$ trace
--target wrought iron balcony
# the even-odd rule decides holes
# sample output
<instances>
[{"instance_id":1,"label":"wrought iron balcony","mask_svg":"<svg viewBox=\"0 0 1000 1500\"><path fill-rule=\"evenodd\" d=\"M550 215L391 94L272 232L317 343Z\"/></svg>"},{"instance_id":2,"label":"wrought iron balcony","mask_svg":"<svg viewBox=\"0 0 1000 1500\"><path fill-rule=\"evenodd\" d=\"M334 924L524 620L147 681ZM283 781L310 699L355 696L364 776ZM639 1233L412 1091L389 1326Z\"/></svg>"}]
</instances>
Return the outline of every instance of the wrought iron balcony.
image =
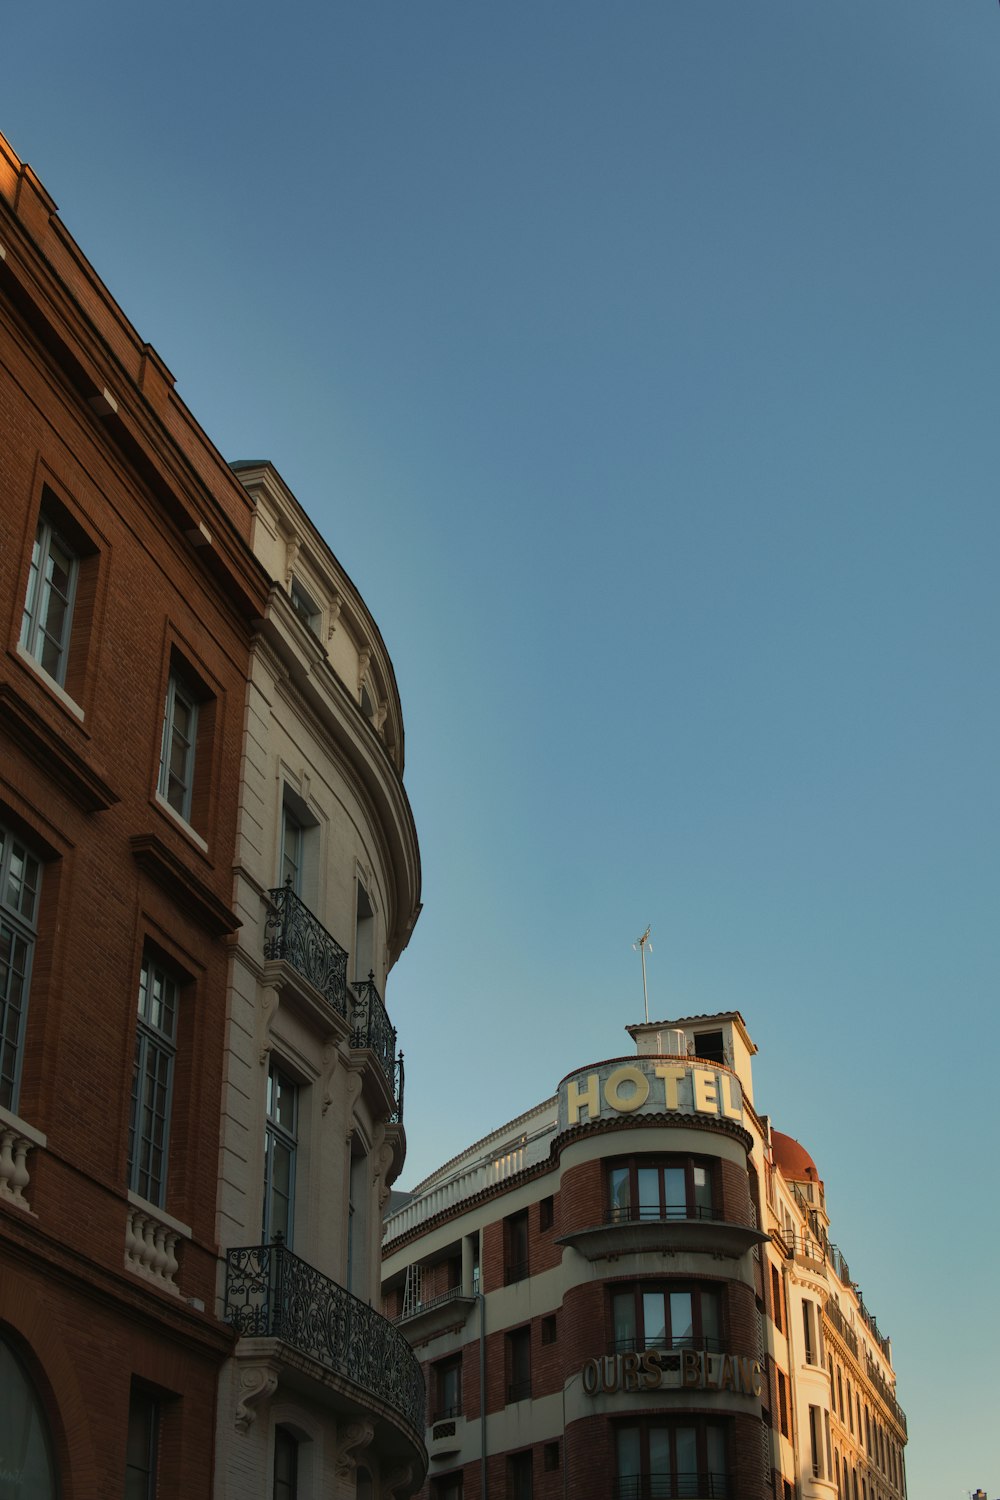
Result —
<instances>
[{"instance_id":1,"label":"wrought iron balcony","mask_svg":"<svg viewBox=\"0 0 1000 1500\"><path fill-rule=\"evenodd\" d=\"M404 1336L381 1314L287 1249L282 1243L229 1249L226 1259L226 1318L242 1338L276 1338L351 1382L363 1397L366 1392L390 1406L423 1436L426 1391L420 1365Z\"/></svg>"},{"instance_id":2,"label":"wrought iron balcony","mask_svg":"<svg viewBox=\"0 0 1000 1500\"><path fill-rule=\"evenodd\" d=\"M264 955L266 959L283 960L313 985L342 1017L347 1017L347 954L293 890L290 881L283 886L270 891L270 906L265 924Z\"/></svg>"},{"instance_id":3,"label":"wrought iron balcony","mask_svg":"<svg viewBox=\"0 0 1000 1500\"><path fill-rule=\"evenodd\" d=\"M397 1108L391 1118L395 1124L402 1121L403 1084L403 1071L402 1054L397 1059L396 1050L397 1032L391 1024L383 1001L375 985L374 972L370 971L368 979L353 981L351 1046L358 1049L366 1048L374 1052L387 1079Z\"/></svg>"}]
</instances>

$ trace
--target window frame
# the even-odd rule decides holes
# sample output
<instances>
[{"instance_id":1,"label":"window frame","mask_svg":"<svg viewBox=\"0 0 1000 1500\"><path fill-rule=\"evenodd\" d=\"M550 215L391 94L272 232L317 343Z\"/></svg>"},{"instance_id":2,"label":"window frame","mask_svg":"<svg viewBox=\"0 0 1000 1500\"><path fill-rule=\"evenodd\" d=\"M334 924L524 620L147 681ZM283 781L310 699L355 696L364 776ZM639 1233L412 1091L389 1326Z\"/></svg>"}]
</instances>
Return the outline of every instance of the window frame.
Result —
<instances>
[{"instance_id":1,"label":"window frame","mask_svg":"<svg viewBox=\"0 0 1000 1500\"><path fill-rule=\"evenodd\" d=\"M530 1274L530 1226L528 1209L504 1217L504 1285L511 1285L527 1279Z\"/></svg>"},{"instance_id":2,"label":"window frame","mask_svg":"<svg viewBox=\"0 0 1000 1500\"><path fill-rule=\"evenodd\" d=\"M532 1398L531 1324L506 1331L505 1338L506 1392L508 1405Z\"/></svg>"},{"instance_id":3,"label":"window frame","mask_svg":"<svg viewBox=\"0 0 1000 1500\"><path fill-rule=\"evenodd\" d=\"M39 513L33 542L18 645L45 676L65 691L81 557L80 548L67 542L65 531L53 516L54 498L46 490ZM57 655L53 665L46 664L45 643L55 641L48 628L53 586L50 570L54 546L60 546L68 562L66 590L62 596L64 607L60 636L55 648Z\"/></svg>"},{"instance_id":4,"label":"window frame","mask_svg":"<svg viewBox=\"0 0 1000 1500\"><path fill-rule=\"evenodd\" d=\"M463 1373L462 1354L458 1353L437 1361L433 1366L435 1413L431 1421L435 1422L462 1415L463 1409ZM454 1395L453 1401L446 1398L450 1395ZM454 1390L449 1388L454 1381Z\"/></svg>"},{"instance_id":5,"label":"window frame","mask_svg":"<svg viewBox=\"0 0 1000 1500\"><path fill-rule=\"evenodd\" d=\"M299 1116L301 1100L299 1084L285 1069L281 1059L272 1054L269 1059L265 1101L264 1170L262 1213L262 1244L272 1243L279 1232L285 1246L291 1249L294 1239L294 1219ZM274 1229L275 1215L274 1155L277 1147L287 1151L289 1165L285 1223L285 1229ZM291 1129L279 1117L280 1106L279 1085L286 1087L291 1093L293 1121Z\"/></svg>"},{"instance_id":6,"label":"window frame","mask_svg":"<svg viewBox=\"0 0 1000 1500\"><path fill-rule=\"evenodd\" d=\"M507 1464L506 1487L509 1500L532 1500L533 1492L533 1450L529 1448L508 1455Z\"/></svg>"},{"instance_id":7,"label":"window frame","mask_svg":"<svg viewBox=\"0 0 1000 1500\"><path fill-rule=\"evenodd\" d=\"M717 1500L724 1500L730 1492L732 1478L729 1461L728 1422L691 1413L677 1413L676 1417L651 1417L614 1423L615 1500L646 1500L646 1497L676 1495L686 1492L679 1481L691 1471L678 1469L677 1435L682 1431L695 1431L696 1493L710 1494ZM639 1472L623 1475L620 1471L622 1434L634 1431L638 1436ZM667 1436L668 1472L654 1469L650 1438L653 1432ZM721 1445L724 1463L722 1471L709 1469L711 1433Z\"/></svg>"},{"instance_id":8,"label":"window frame","mask_svg":"<svg viewBox=\"0 0 1000 1500\"><path fill-rule=\"evenodd\" d=\"M201 703L188 678L177 666L172 664L168 680L164 711L157 789L158 795L171 810L188 825L192 826L192 812L198 753L198 735ZM187 744L183 759L183 775L178 775L173 768L174 739L177 731L176 716L178 698L190 714ZM180 804L172 797L172 779L180 786Z\"/></svg>"},{"instance_id":9,"label":"window frame","mask_svg":"<svg viewBox=\"0 0 1000 1500\"><path fill-rule=\"evenodd\" d=\"M684 1349L704 1350L715 1353L724 1351L727 1345L725 1325L723 1289L721 1285L703 1283L685 1278L676 1280L659 1280L630 1283L612 1283L609 1288L609 1353L635 1352L653 1348L668 1351ZM671 1325L672 1317L671 1294L690 1295L692 1335L674 1335ZM646 1316L645 1299L649 1296L663 1296L665 1335L663 1339L650 1338L645 1328ZM616 1302L627 1297L632 1298L632 1321L636 1332L632 1335L619 1337L616 1332ZM707 1296L715 1299L717 1333L706 1335L703 1299Z\"/></svg>"},{"instance_id":10,"label":"window frame","mask_svg":"<svg viewBox=\"0 0 1000 1500\"><path fill-rule=\"evenodd\" d=\"M274 1429L274 1446L272 1472L272 1500L295 1500L298 1494L299 1440L293 1431L281 1424L277 1424ZM279 1474L279 1465L283 1457L291 1459L290 1475Z\"/></svg>"},{"instance_id":11,"label":"window frame","mask_svg":"<svg viewBox=\"0 0 1000 1500\"><path fill-rule=\"evenodd\" d=\"M8 825L3 823L0 827L0 955L3 959L3 987L0 991L0 1104L16 1116L21 1086L33 962L38 936L38 914L40 906L44 860ZM20 955L21 969L15 967L16 955ZM13 867L16 859L20 867L16 874ZM15 1016L11 1038L11 1013Z\"/></svg>"},{"instance_id":12,"label":"window frame","mask_svg":"<svg viewBox=\"0 0 1000 1500\"><path fill-rule=\"evenodd\" d=\"M608 1202L607 1217L609 1223L687 1221L692 1219L719 1221L722 1217L722 1209L718 1205L717 1158L689 1154L666 1154L610 1159L606 1166L606 1182ZM684 1171L685 1202L682 1206L668 1202L667 1171L673 1172ZM657 1173L657 1201L655 1205L642 1203L639 1173ZM615 1178L624 1173L628 1189L627 1201L621 1201ZM707 1188L708 1203L698 1201L699 1187ZM699 1170L705 1173L705 1184L699 1184L694 1176Z\"/></svg>"},{"instance_id":13,"label":"window frame","mask_svg":"<svg viewBox=\"0 0 1000 1500\"><path fill-rule=\"evenodd\" d=\"M161 1402L152 1393L134 1382L130 1390L125 1469L126 1493L130 1498L133 1492L129 1488L130 1473L138 1476L142 1486L142 1493L138 1500L155 1500L158 1484L158 1465L161 1416ZM133 1422L148 1415L148 1433L138 1435L145 1441L145 1468L135 1463L132 1456Z\"/></svg>"},{"instance_id":14,"label":"window frame","mask_svg":"<svg viewBox=\"0 0 1000 1500\"><path fill-rule=\"evenodd\" d=\"M155 1207L165 1209L177 1040L177 1025L185 979L148 944L143 949L140 971L127 1152L127 1180L129 1190ZM169 1030L153 1019L157 1008L168 1008L172 1024ZM163 988L169 995L169 1002L157 1000L155 987L151 980L151 972L163 982ZM145 1123L151 1118L160 1124L151 1131ZM157 1096L162 1092L162 1108L157 1108Z\"/></svg>"}]
</instances>

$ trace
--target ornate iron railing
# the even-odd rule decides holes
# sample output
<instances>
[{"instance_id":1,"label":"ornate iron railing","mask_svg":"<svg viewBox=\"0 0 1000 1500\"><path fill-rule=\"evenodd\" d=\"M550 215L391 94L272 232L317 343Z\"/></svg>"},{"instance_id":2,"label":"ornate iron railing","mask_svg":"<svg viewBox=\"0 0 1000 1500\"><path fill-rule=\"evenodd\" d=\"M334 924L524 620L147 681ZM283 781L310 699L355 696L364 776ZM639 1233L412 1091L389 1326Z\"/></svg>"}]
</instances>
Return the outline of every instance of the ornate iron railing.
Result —
<instances>
[{"instance_id":1,"label":"ornate iron railing","mask_svg":"<svg viewBox=\"0 0 1000 1500\"><path fill-rule=\"evenodd\" d=\"M351 1046L355 1048L368 1048L376 1054L391 1083L395 1060L396 1030L392 1027L383 1001L375 985L374 972L370 971L367 979L353 981Z\"/></svg>"},{"instance_id":2,"label":"ornate iron railing","mask_svg":"<svg viewBox=\"0 0 1000 1500\"><path fill-rule=\"evenodd\" d=\"M396 1058L397 1032L390 1022L386 1008L375 983L374 972L370 971L367 980L354 980L352 987L352 1026L351 1047L356 1048L367 1048L376 1055L391 1088L396 1107L391 1119L395 1124L402 1121L402 1090L403 1080L402 1057Z\"/></svg>"},{"instance_id":3,"label":"ornate iron railing","mask_svg":"<svg viewBox=\"0 0 1000 1500\"><path fill-rule=\"evenodd\" d=\"M389 1118L390 1123L401 1124L403 1119L403 1108L405 1073L404 1068L404 1056L401 1051L395 1062L392 1080L393 1094L395 1101L395 1108Z\"/></svg>"},{"instance_id":4,"label":"ornate iron railing","mask_svg":"<svg viewBox=\"0 0 1000 1500\"><path fill-rule=\"evenodd\" d=\"M634 1335L613 1338L608 1341L607 1350L608 1355L630 1352L641 1352L648 1349L670 1352L688 1349L717 1353L724 1352L728 1347L727 1341L713 1335L684 1335L656 1337L649 1339L642 1339Z\"/></svg>"},{"instance_id":5,"label":"ornate iron railing","mask_svg":"<svg viewBox=\"0 0 1000 1500\"><path fill-rule=\"evenodd\" d=\"M264 955L266 959L284 960L313 985L340 1015L347 1016L347 954L293 890L289 881L286 885L270 891L270 906L265 924Z\"/></svg>"},{"instance_id":6,"label":"ornate iron railing","mask_svg":"<svg viewBox=\"0 0 1000 1500\"><path fill-rule=\"evenodd\" d=\"M241 1337L276 1338L342 1376L358 1388L391 1406L423 1436L426 1391L419 1363L406 1339L385 1317L277 1242L228 1250L226 1258L226 1318Z\"/></svg>"}]
</instances>

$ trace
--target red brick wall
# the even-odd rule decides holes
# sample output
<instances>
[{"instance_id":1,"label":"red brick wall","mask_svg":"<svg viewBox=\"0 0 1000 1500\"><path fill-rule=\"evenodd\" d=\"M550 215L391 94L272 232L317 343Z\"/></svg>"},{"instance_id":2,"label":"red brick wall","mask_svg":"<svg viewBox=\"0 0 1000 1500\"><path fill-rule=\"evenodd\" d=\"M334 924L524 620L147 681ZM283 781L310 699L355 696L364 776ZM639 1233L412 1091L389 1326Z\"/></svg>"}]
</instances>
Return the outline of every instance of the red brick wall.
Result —
<instances>
[{"instance_id":1,"label":"red brick wall","mask_svg":"<svg viewBox=\"0 0 1000 1500\"><path fill-rule=\"evenodd\" d=\"M29 1155L31 1214L0 1204L0 1321L22 1345L50 1405L66 1500L113 1500L122 1493L129 1386L133 1375L171 1393L163 1418L161 1492L206 1497L210 1494L217 1371L232 1339L214 1315L216 1265L215 1220L229 947L224 914L230 908L251 618L264 613L267 590L248 549L249 510L236 482L179 402L169 397L154 416L133 379L148 363L127 325L29 182L17 218L10 214L11 161L0 141L0 233L9 251L0 273L0 823L14 827L44 860L17 1111L48 1140ZM180 1246L179 1297L153 1288L124 1269L128 1131L140 964L149 941L188 979L180 998L165 1209L194 1231ZM83 720L17 651L32 545L45 485L64 511L72 540L85 543L66 680ZM155 800L171 648L179 650L215 701L201 716L212 743L199 736L194 820L206 849ZM23 232L28 218L74 285L69 299ZM119 401L118 416L97 416L87 402L107 384ZM150 839L161 856L155 873L133 856L134 839ZM193 516L206 519L212 544L195 548L185 532Z\"/></svg>"}]
</instances>

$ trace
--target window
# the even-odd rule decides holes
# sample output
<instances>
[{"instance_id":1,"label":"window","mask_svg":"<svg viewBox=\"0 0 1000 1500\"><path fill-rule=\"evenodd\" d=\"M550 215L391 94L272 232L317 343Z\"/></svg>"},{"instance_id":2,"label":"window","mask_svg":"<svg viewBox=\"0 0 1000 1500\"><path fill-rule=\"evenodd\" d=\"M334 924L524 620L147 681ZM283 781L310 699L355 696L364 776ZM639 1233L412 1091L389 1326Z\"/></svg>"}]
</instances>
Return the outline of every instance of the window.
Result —
<instances>
[{"instance_id":1,"label":"window","mask_svg":"<svg viewBox=\"0 0 1000 1500\"><path fill-rule=\"evenodd\" d=\"M716 1063L723 1066L728 1065L725 1052L723 1031L719 1030L694 1034L694 1053L697 1058Z\"/></svg>"},{"instance_id":2,"label":"window","mask_svg":"<svg viewBox=\"0 0 1000 1500\"><path fill-rule=\"evenodd\" d=\"M711 1495L716 1500L724 1500L728 1492L725 1433L721 1425L709 1422L661 1423L651 1421L643 1424L618 1427L616 1432L617 1500L658 1500L662 1496Z\"/></svg>"},{"instance_id":3,"label":"window","mask_svg":"<svg viewBox=\"0 0 1000 1500\"><path fill-rule=\"evenodd\" d=\"M560 1446L558 1441L545 1443L543 1450L543 1467L546 1472L557 1471L560 1467Z\"/></svg>"},{"instance_id":4,"label":"window","mask_svg":"<svg viewBox=\"0 0 1000 1500\"><path fill-rule=\"evenodd\" d=\"M356 920L354 958L355 980L366 980L374 968L374 909L369 893L359 879L356 883Z\"/></svg>"},{"instance_id":5,"label":"window","mask_svg":"<svg viewBox=\"0 0 1000 1500\"><path fill-rule=\"evenodd\" d=\"M804 1353L806 1364L817 1364L817 1356L814 1317L814 1304L808 1299L803 1299L802 1308L803 1315Z\"/></svg>"},{"instance_id":6,"label":"window","mask_svg":"<svg viewBox=\"0 0 1000 1500\"><path fill-rule=\"evenodd\" d=\"M298 1092L297 1086L286 1077L272 1059L268 1073L266 1107L264 1204L262 1237L265 1244L281 1234L286 1245L292 1244Z\"/></svg>"},{"instance_id":7,"label":"window","mask_svg":"<svg viewBox=\"0 0 1000 1500\"><path fill-rule=\"evenodd\" d=\"M153 1396L133 1385L129 1402L125 1487L125 1500L155 1500L157 1484L157 1444L159 1421L158 1403Z\"/></svg>"},{"instance_id":8,"label":"window","mask_svg":"<svg viewBox=\"0 0 1000 1500\"><path fill-rule=\"evenodd\" d=\"M790 1437L788 1395L788 1383L784 1373L778 1370L777 1377L779 1417L780 1431L786 1437Z\"/></svg>"},{"instance_id":9,"label":"window","mask_svg":"<svg viewBox=\"0 0 1000 1500\"><path fill-rule=\"evenodd\" d=\"M773 1313L775 1327L779 1332L783 1331L783 1308L781 1278L778 1268L772 1265L771 1270L771 1282Z\"/></svg>"},{"instance_id":10,"label":"window","mask_svg":"<svg viewBox=\"0 0 1000 1500\"><path fill-rule=\"evenodd\" d=\"M526 1210L504 1219L505 1284L511 1284L527 1278L529 1271L529 1246L528 1214Z\"/></svg>"},{"instance_id":11,"label":"window","mask_svg":"<svg viewBox=\"0 0 1000 1500\"><path fill-rule=\"evenodd\" d=\"M293 609L309 630L315 635L319 636L321 618L319 609L309 594L299 580L293 576L290 588L290 599Z\"/></svg>"},{"instance_id":12,"label":"window","mask_svg":"<svg viewBox=\"0 0 1000 1500\"><path fill-rule=\"evenodd\" d=\"M78 556L56 529L50 510L42 509L33 547L20 639L21 648L60 686L65 682L74 599L78 572Z\"/></svg>"},{"instance_id":13,"label":"window","mask_svg":"<svg viewBox=\"0 0 1000 1500\"><path fill-rule=\"evenodd\" d=\"M462 1364L461 1355L438 1363L433 1368L434 1390L436 1401L435 1414L432 1419L435 1422L445 1418L460 1415L462 1411Z\"/></svg>"},{"instance_id":14,"label":"window","mask_svg":"<svg viewBox=\"0 0 1000 1500\"><path fill-rule=\"evenodd\" d=\"M172 670L169 678L163 726L158 792L173 810L190 823L193 796L198 707L194 693L177 672Z\"/></svg>"},{"instance_id":15,"label":"window","mask_svg":"<svg viewBox=\"0 0 1000 1500\"><path fill-rule=\"evenodd\" d=\"M273 1500L296 1500L297 1492L298 1452L298 1443L292 1432L278 1425L275 1429L273 1486Z\"/></svg>"},{"instance_id":16,"label":"window","mask_svg":"<svg viewBox=\"0 0 1000 1500\"><path fill-rule=\"evenodd\" d=\"M552 1228L554 1220L554 1197L550 1195L540 1200L539 1207L539 1229L543 1232Z\"/></svg>"},{"instance_id":17,"label":"window","mask_svg":"<svg viewBox=\"0 0 1000 1500\"><path fill-rule=\"evenodd\" d=\"M0 827L0 1105L16 1113L32 954L34 949L41 870L39 860L7 829Z\"/></svg>"},{"instance_id":18,"label":"window","mask_svg":"<svg viewBox=\"0 0 1000 1500\"><path fill-rule=\"evenodd\" d=\"M506 1334L508 1386L508 1402L514 1403L531 1397L530 1327L524 1327Z\"/></svg>"},{"instance_id":19,"label":"window","mask_svg":"<svg viewBox=\"0 0 1000 1500\"><path fill-rule=\"evenodd\" d=\"M720 1299L719 1290L692 1286L642 1284L615 1291L612 1296L613 1353L652 1348L670 1349L695 1348L716 1351L722 1349Z\"/></svg>"},{"instance_id":20,"label":"window","mask_svg":"<svg viewBox=\"0 0 1000 1500\"><path fill-rule=\"evenodd\" d=\"M463 1500L463 1474L459 1472L435 1478L430 1481L430 1493L433 1500Z\"/></svg>"},{"instance_id":21,"label":"window","mask_svg":"<svg viewBox=\"0 0 1000 1500\"><path fill-rule=\"evenodd\" d=\"M511 1455L508 1459L507 1472L507 1494L510 1500L532 1500L532 1455L531 1450Z\"/></svg>"},{"instance_id":22,"label":"window","mask_svg":"<svg viewBox=\"0 0 1000 1500\"><path fill-rule=\"evenodd\" d=\"M636 1158L612 1164L609 1171L610 1221L715 1218L719 1216L713 1206L713 1187L711 1163L703 1159L678 1157L658 1161L648 1158Z\"/></svg>"},{"instance_id":23,"label":"window","mask_svg":"<svg viewBox=\"0 0 1000 1500\"><path fill-rule=\"evenodd\" d=\"M812 1472L814 1478L823 1478L822 1451L822 1440L820 1422L820 1410L817 1406L809 1405L809 1423Z\"/></svg>"},{"instance_id":24,"label":"window","mask_svg":"<svg viewBox=\"0 0 1000 1500\"><path fill-rule=\"evenodd\" d=\"M553 1345L557 1340L557 1318L555 1314L542 1316L540 1328L541 1330L541 1345Z\"/></svg>"},{"instance_id":25,"label":"window","mask_svg":"<svg viewBox=\"0 0 1000 1500\"><path fill-rule=\"evenodd\" d=\"M159 1207L164 1207L179 986L177 978L148 950L143 956L138 996L138 1009L128 1149L128 1187L143 1199Z\"/></svg>"},{"instance_id":26,"label":"window","mask_svg":"<svg viewBox=\"0 0 1000 1500\"><path fill-rule=\"evenodd\" d=\"M281 884L287 886L296 894L301 895L302 871L303 828L292 810L285 803L282 814L282 843Z\"/></svg>"},{"instance_id":27,"label":"window","mask_svg":"<svg viewBox=\"0 0 1000 1500\"><path fill-rule=\"evenodd\" d=\"M48 1424L41 1401L28 1372L12 1348L0 1335L0 1391L4 1392L0 1406L0 1473L7 1482L3 1484L3 1494L30 1496L32 1500L55 1500L57 1493L57 1479Z\"/></svg>"}]
</instances>

